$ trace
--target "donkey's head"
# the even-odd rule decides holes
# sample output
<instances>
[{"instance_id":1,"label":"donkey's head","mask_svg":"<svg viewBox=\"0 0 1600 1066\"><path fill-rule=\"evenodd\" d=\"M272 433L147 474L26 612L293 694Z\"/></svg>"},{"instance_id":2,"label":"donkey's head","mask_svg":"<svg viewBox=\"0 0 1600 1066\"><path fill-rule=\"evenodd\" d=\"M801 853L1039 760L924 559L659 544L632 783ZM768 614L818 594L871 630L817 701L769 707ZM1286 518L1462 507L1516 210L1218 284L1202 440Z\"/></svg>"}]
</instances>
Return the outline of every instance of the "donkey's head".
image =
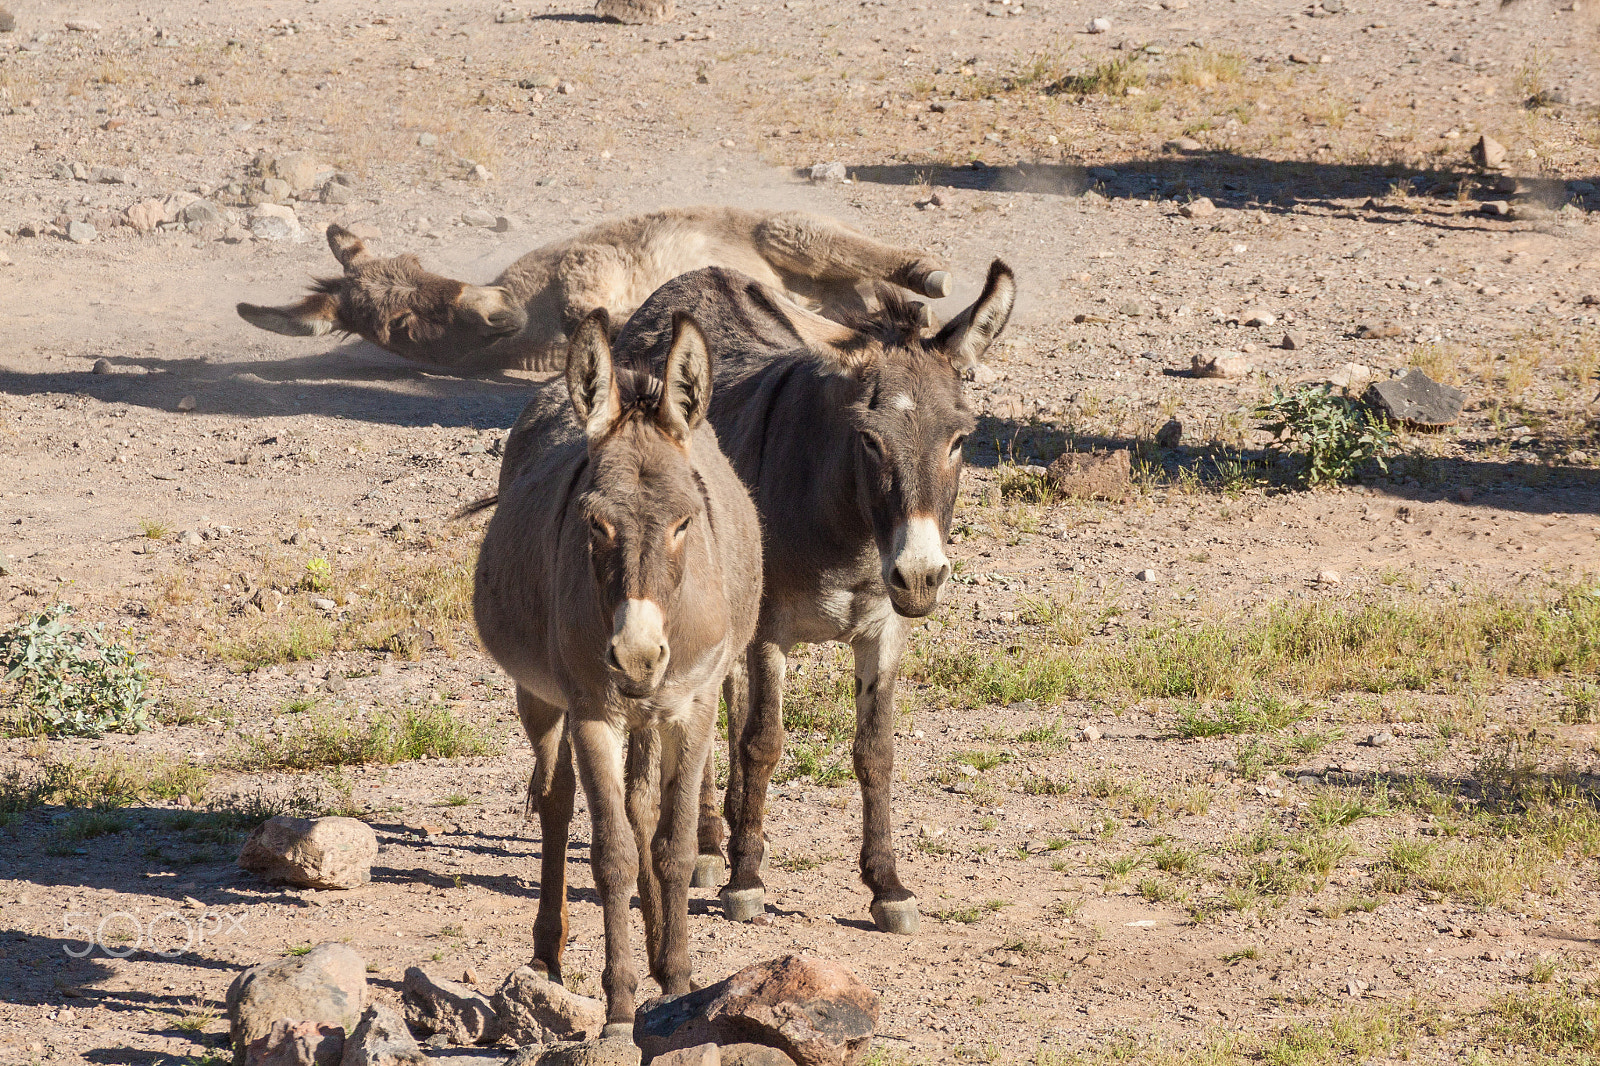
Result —
<instances>
[{"instance_id":1,"label":"donkey's head","mask_svg":"<svg viewBox=\"0 0 1600 1066\"><path fill-rule=\"evenodd\" d=\"M705 417L711 392L710 356L702 332L686 314L674 317L672 342L663 381L612 367L607 313L601 308L587 316L569 344L566 376L573 407L588 439L592 482L579 501L589 530L589 550L598 605L612 627L604 658L610 678L622 694L635 699L652 695L663 682L672 653L672 636L697 634L719 621L703 602L685 609L685 580L702 587L715 582L713 574L693 572L709 562L704 530L706 497L690 457L692 438Z\"/></svg>"},{"instance_id":2,"label":"donkey's head","mask_svg":"<svg viewBox=\"0 0 1600 1066\"><path fill-rule=\"evenodd\" d=\"M862 344L840 347L843 368L859 383L848 403L848 416L857 433L854 458L860 508L870 523L880 556L882 576L895 612L907 617L922 617L934 609L952 569L942 549L951 524L963 463L963 444L975 421L963 396L962 375L976 364L1009 320L1015 296L1014 276L1007 266L997 259L991 266L980 298L931 338L923 337L916 305L895 304L889 297L884 310L858 323Z\"/></svg>"},{"instance_id":3,"label":"donkey's head","mask_svg":"<svg viewBox=\"0 0 1600 1066\"><path fill-rule=\"evenodd\" d=\"M428 362L451 364L501 339L519 333L527 323L527 311L501 287L471 285L425 271L413 254L381 259L369 254L360 238L335 224L327 229L328 245L345 270L342 277L317 280L311 293L296 303L273 308L239 302L236 313L257 327L291 336L316 336L335 331L357 335L395 354Z\"/></svg>"}]
</instances>

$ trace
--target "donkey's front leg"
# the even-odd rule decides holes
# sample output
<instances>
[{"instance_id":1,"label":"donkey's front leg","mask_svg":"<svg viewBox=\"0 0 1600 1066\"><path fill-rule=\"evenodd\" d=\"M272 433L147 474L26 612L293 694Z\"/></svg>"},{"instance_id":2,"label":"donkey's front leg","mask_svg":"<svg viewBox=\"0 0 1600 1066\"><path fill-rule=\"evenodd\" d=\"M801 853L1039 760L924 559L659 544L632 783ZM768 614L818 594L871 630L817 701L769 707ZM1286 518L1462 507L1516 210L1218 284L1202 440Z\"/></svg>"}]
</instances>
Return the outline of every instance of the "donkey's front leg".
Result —
<instances>
[{"instance_id":1,"label":"donkey's front leg","mask_svg":"<svg viewBox=\"0 0 1600 1066\"><path fill-rule=\"evenodd\" d=\"M569 727L580 776L591 813L594 836L591 851L591 868L603 908L606 957L601 983L606 996L608 1022L602 1035L631 1035L637 979L629 952L629 907L638 867L638 856L625 805L623 739L619 730L607 721L585 718L571 721Z\"/></svg>"},{"instance_id":2,"label":"donkey's front leg","mask_svg":"<svg viewBox=\"0 0 1600 1066\"><path fill-rule=\"evenodd\" d=\"M879 634L854 641L856 726L852 760L863 798L863 840L860 858L861 877L874 894L870 912L878 930L909 935L919 931L917 899L898 879L891 832L891 789L894 761L894 687L906 638L906 624L892 615Z\"/></svg>"},{"instance_id":3,"label":"donkey's front leg","mask_svg":"<svg viewBox=\"0 0 1600 1066\"><path fill-rule=\"evenodd\" d=\"M727 873L727 864L723 855L724 830L722 813L717 806L714 752L716 739L715 718L713 718L710 744L701 780L700 805L698 832L698 852L690 885L694 888L715 888L721 885ZM748 701L748 680L742 654L730 668L722 684L723 701L727 709L730 761L726 796L732 798L735 794L738 779L736 750L739 734L743 727L744 709Z\"/></svg>"},{"instance_id":4,"label":"donkey's front leg","mask_svg":"<svg viewBox=\"0 0 1600 1066\"><path fill-rule=\"evenodd\" d=\"M764 911L764 888L760 869L764 853L764 810L767 787L781 754L783 741L782 694L786 663L785 650L777 644L758 640L749 645L747 657L749 696L745 721L737 740L735 757L741 765L736 787L731 779L727 805L731 818L729 848L732 871L730 881L721 894L725 916L733 921L746 921Z\"/></svg>"},{"instance_id":5,"label":"donkey's front leg","mask_svg":"<svg viewBox=\"0 0 1600 1066\"><path fill-rule=\"evenodd\" d=\"M536 765L528 786L528 813L538 812L541 840L540 900L534 926L534 959L543 964L551 981L561 982L561 959L568 936L566 868L569 827L573 812L576 785L573 772L571 752L564 727L564 712L517 686L518 712L536 756Z\"/></svg>"},{"instance_id":6,"label":"donkey's front leg","mask_svg":"<svg viewBox=\"0 0 1600 1066\"><path fill-rule=\"evenodd\" d=\"M652 859L660 896L659 941L649 945L652 973L667 996L689 992L690 964L687 933L687 902L690 877L695 864L697 801L701 778L706 771L715 725L715 689L699 698L691 714L675 723L661 726L660 816L652 846Z\"/></svg>"}]
</instances>

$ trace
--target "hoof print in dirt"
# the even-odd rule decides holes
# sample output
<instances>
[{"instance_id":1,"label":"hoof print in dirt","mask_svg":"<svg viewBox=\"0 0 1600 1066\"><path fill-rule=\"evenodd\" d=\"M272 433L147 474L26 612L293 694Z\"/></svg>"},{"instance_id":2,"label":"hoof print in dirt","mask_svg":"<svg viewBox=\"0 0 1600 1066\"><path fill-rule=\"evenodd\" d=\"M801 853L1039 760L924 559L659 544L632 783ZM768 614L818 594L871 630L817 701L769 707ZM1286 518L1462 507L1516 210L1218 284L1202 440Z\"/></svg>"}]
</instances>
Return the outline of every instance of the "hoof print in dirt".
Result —
<instances>
[{"instance_id":1,"label":"hoof print in dirt","mask_svg":"<svg viewBox=\"0 0 1600 1066\"><path fill-rule=\"evenodd\" d=\"M605 1005L601 1001L576 994L559 984L549 980L543 971L533 966L521 966L511 973L493 997L492 1005L505 1037L520 1047L548 1041L581 1039L599 1034L605 1023Z\"/></svg>"},{"instance_id":2,"label":"hoof print in dirt","mask_svg":"<svg viewBox=\"0 0 1600 1066\"><path fill-rule=\"evenodd\" d=\"M879 1012L879 996L845 967L803 955L791 955L752 965L713 985L678 997L661 997L645 1003L636 1014L634 1037L649 1063L664 1053L711 1043L755 1043L778 1049L800 1066L851 1066L864 1056L873 1037Z\"/></svg>"},{"instance_id":3,"label":"hoof print in dirt","mask_svg":"<svg viewBox=\"0 0 1600 1066\"><path fill-rule=\"evenodd\" d=\"M343 817L330 817L311 820L278 815L258 826L245 842L238 860L239 867L271 881L318 889L350 889L369 882L371 866L377 855L376 837L370 826L356 819Z\"/></svg>"},{"instance_id":4,"label":"hoof print in dirt","mask_svg":"<svg viewBox=\"0 0 1600 1066\"><path fill-rule=\"evenodd\" d=\"M302 955L259 965L241 973L228 988L226 999L236 1063L245 1062L247 1049L270 1034L277 1023L324 1025L339 1029L341 1045L345 1034L355 1029L364 1009L366 994L365 962L359 954L341 943L325 943ZM334 1052L333 1062L339 1061L339 1052ZM273 1058L275 1062L292 1060Z\"/></svg>"},{"instance_id":5,"label":"hoof print in dirt","mask_svg":"<svg viewBox=\"0 0 1600 1066\"><path fill-rule=\"evenodd\" d=\"M1465 392L1436 382L1419 370L1413 369L1402 377L1372 384L1362 396L1365 401L1380 410L1392 420L1419 427L1441 427L1454 424L1458 419L1466 399Z\"/></svg>"},{"instance_id":6,"label":"hoof print in dirt","mask_svg":"<svg viewBox=\"0 0 1600 1066\"><path fill-rule=\"evenodd\" d=\"M341 1027L317 1022L280 1019L274 1023L268 1033L251 1041L246 1047L243 1061L246 1066L340 1066L344 1052L345 1030Z\"/></svg>"},{"instance_id":7,"label":"hoof print in dirt","mask_svg":"<svg viewBox=\"0 0 1600 1066\"><path fill-rule=\"evenodd\" d=\"M345 1039L340 1066L419 1066L426 1061L426 1056L417 1043L400 1014L391 1007L379 1004L368 1008L353 1033Z\"/></svg>"},{"instance_id":8,"label":"hoof print in dirt","mask_svg":"<svg viewBox=\"0 0 1600 1066\"><path fill-rule=\"evenodd\" d=\"M501 1036L501 1026L489 998L464 984L430 975L414 965L405 971L403 983L403 1001L406 1020L412 1028L428 1035L440 1034L450 1043L458 1045L481 1045L495 1043Z\"/></svg>"},{"instance_id":9,"label":"hoof print in dirt","mask_svg":"<svg viewBox=\"0 0 1600 1066\"><path fill-rule=\"evenodd\" d=\"M576 1042L566 1042L548 1046L536 1045L523 1048L507 1061L506 1066L641 1066L641 1050L629 1040L622 1038L606 1038Z\"/></svg>"},{"instance_id":10,"label":"hoof print in dirt","mask_svg":"<svg viewBox=\"0 0 1600 1066\"><path fill-rule=\"evenodd\" d=\"M598 0L595 7L595 14L602 19L611 19L621 23L637 25L666 23L675 16L675 0Z\"/></svg>"},{"instance_id":11,"label":"hoof print in dirt","mask_svg":"<svg viewBox=\"0 0 1600 1066\"><path fill-rule=\"evenodd\" d=\"M1046 476L1058 493L1069 498L1090 499L1125 500L1130 492L1131 465L1129 452L1124 448L1105 453L1068 452L1059 457L1047 467Z\"/></svg>"}]
</instances>

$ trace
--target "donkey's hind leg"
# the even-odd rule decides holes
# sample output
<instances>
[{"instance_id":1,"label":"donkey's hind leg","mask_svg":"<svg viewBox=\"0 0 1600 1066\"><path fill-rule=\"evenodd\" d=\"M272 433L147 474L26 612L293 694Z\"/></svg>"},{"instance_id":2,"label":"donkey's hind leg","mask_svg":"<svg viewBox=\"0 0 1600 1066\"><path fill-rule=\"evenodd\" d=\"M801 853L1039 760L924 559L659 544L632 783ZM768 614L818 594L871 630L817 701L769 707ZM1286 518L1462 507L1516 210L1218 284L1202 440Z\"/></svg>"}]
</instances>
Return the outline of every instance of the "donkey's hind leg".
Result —
<instances>
[{"instance_id":1,"label":"donkey's hind leg","mask_svg":"<svg viewBox=\"0 0 1600 1066\"><path fill-rule=\"evenodd\" d=\"M517 690L518 712L536 756L536 765L528 785L527 804L530 817L537 810L541 834L540 900L534 926L535 960L543 965L551 981L561 982L561 960L568 934L566 871L568 833L574 807L576 785L570 746L565 733L563 711L540 700L519 686Z\"/></svg>"},{"instance_id":2,"label":"donkey's hind leg","mask_svg":"<svg viewBox=\"0 0 1600 1066\"><path fill-rule=\"evenodd\" d=\"M927 297L940 298L950 295L953 279L936 261L909 250L879 243L833 220L803 212L784 212L769 216L759 223L754 234L758 252L782 274L795 276L828 286L852 286L858 282L887 281Z\"/></svg>"}]
</instances>

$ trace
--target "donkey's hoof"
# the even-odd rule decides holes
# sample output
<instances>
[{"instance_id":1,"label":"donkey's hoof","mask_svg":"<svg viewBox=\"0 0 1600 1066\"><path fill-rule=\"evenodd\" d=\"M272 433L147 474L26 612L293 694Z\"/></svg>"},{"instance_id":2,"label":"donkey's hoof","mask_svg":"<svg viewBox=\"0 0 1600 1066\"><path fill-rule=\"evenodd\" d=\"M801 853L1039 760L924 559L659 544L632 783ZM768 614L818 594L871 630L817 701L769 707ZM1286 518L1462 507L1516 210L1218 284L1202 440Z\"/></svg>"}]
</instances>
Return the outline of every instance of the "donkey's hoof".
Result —
<instances>
[{"instance_id":1,"label":"donkey's hoof","mask_svg":"<svg viewBox=\"0 0 1600 1066\"><path fill-rule=\"evenodd\" d=\"M947 271L937 270L928 274L923 281L922 288L924 295L934 298L944 298L951 294L953 286L951 275Z\"/></svg>"},{"instance_id":2,"label":"donkey's hoof","mask_svg":"<svg viewBox=\"0 0 1600 1066\"><path fill-rule=\"evenodd\" d=\"M936 323L936 318L933 309L927 303L916 302L915 306L918 324L925 329L932 328Z\"/></svg>"},{"instance_id":3,"label":"donkey's hoof","mask_svg":"<svg viewBox=\"0 0 1600 1066\"><path fill-rule=\"evenodd\" d=\"M725 916L728 920L736 922L747 922L765 911L764 898L764 887L738 890L724 889L720 894Z\"/></svg>"},{"instance_id":4,"label":"donkey's hoof","mask_svg":"<svg viewBox=\"0 0 1600 1066\"><path fill-rule=\"evenodd\" d=\"M632 1043L635 1024L626 1022L608 1022L603 1028L600 1035L600 1040L621 1039Z\"/></svg>"},{"instance_id":5,"label":"donkey's hoof","mask_svg":"<svg viewBox=\"0 0 1600 1066\"><path fill-rule=\"evenodd\" d=\"M690 882L691 887L701 889L718 887L726 878L726 863L721 855L713 854L702 854L697 856Z\"/></svg>"},{"instance_id":6,"label":"donkey's hoof","mask_svg":"<svg viewBox=\"0 0 1600 1066\"><path fill-rule=\"evenodd\" d=\"M919 930L919 920L918 901L914 898L901 901L873 901L870 912L876 926L879 931L902 935L916 935Z\"/></svg>"}]
</instances>

